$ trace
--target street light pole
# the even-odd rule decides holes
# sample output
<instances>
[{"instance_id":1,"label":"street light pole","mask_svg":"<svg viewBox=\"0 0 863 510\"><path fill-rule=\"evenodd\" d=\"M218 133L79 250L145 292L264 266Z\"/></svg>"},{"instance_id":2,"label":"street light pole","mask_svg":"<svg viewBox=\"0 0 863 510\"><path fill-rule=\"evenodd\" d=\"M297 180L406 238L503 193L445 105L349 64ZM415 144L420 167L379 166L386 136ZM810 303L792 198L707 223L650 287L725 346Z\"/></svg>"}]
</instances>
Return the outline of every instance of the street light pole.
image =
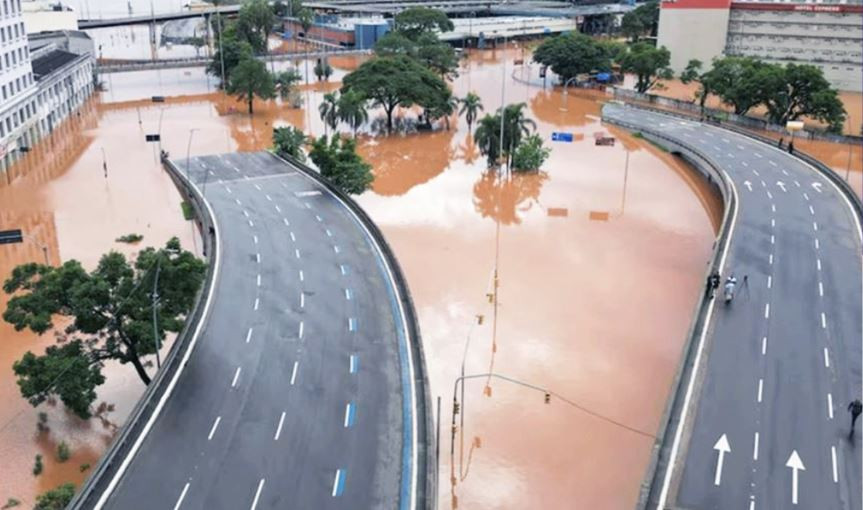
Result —
<instances>
[{"instance_id":1,"label":"street light pole","mask_svg":"<svg viewBox=\"0 0 863 510\"><path fill-rule=\"evenodd\" d=\"M501 122L500 127L499 150L499 157L503 157L504 130L505 108L506 108L505 99L506 71L506 58L504 54L502 58L502 81L501 104ZM506 48L506 35L504 32L504 52ZM499 168L498 172L500 172Z\"/></svg>"}]
</instances>

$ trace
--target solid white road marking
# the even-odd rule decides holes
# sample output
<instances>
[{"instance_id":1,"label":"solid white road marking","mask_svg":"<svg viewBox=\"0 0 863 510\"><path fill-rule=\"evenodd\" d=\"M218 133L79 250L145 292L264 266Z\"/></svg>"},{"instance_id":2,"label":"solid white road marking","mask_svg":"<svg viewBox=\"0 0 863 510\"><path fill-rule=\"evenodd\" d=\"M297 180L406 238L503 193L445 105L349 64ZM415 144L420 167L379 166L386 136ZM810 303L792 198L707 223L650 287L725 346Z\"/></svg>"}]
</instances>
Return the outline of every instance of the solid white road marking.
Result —
<instances>
[{"instance_id":1,"label":"solid white road marking","mask_svg":"<svg viewBox=\"0 0 863 510\"><path fill-rule=\"evenodd\" d=\"M253 500L251 505L250 510L255 510L259 500L261 493L263 487L266 480L262 478L259 483Z\"/></svg>"},{"instance_id":2,"label":"solid white road marking","mask_svg":"<svg viewBox=\"0 0 863 510\"><path fill-rule=\"evenodd\" d=\"M822 329L826 329L826 316L824 312L821 312L821 323Z\"/></svg>"},{"instance_id":3,"label":"solid white road marking","mask_svg":"<svg viewBox=\"0 0 863 510\"><path fill-rule=\"evenodd\" d=\"M259 298L256 298L254 304L254 310L257 311L259 307Z\"/></svg>"},{"instance_id":4,"label":"solid white road marking","mask_svg":"<svg viewBox=\"0 0 863 510\"><path fill-rule=\"evenodd\" d=\"M332 497L336 497L337 495L337 491L338 491L342 476L342 471L341 469L337 469L335 474L333 486L332 491Z\"/></svg>"},{"instance_id":5,"label":"solid white road marking","mask_svg":"<svg viewBox=\"0 0 863 510\"><path fill-rule=\"evenodd\" d=\"M818 284L819 288L819 296L822 297L823 297L824 293L823 286L823 284L820 280Z\"/></svg>"},{"instance_id":6,"label":"solid white road marking","mask_svg":"<svg viewBox=\"0 0 863 510\"><path fill-rule=\"evenodd\" d=\"M807 193L804 192L803 195L805 199L805 200L809 201L810 199Z\"/></svg>"},{"instance_id":7,"label":"solid white road marking","mask_svg":"<svg viewBox=\"0 0 863 510\"><path fill-rule=\"evenodd\" d=\"M322 221L322 218L318 215L315 216L317 221L320 222Z\"/></svg>"},{"instance_id":8,"label":"solid white road marking","mask_svg":"<svg viewBox=\"0 0 863 510\"><path fill-rule=\"evenodd\" d=\"M281 213L281 208L277 205L274 206L277 212L280 213Z\"/></svg>"},{"instance_id":9,"label":"solid white road marking","mask_svg":"<svg viewBox=\"0 0 863 510\"><path fill-rule=\"evenodd\" d=\"M795 185L799 188L800 186L801 188L801 186L798 180L794 180Z\"/></svg>"},{"instance_id":10,"label":"solid white road marking","mask_svg":"<svg viewBox=\"0 0 863 510\"><path fill-rule=\"evenodd\" d=\"M253 328L250 327L247 333L247 336L245 340L245 343L249 343L253 332Z\"/></svg>"},{"instance_id":11,"label":"solid white road marking","mask_svg":"<svg viewBox=\"0 0 863 510\"><path fill-rule=\"evenodd\" d=\"M261 260L260 253L256 253L256 262L259 263L260 263Z\"/></svg>"},{"instance_id":12,"label":"solid white road marking","mask_svg":"<svg viewBox=\"0 0 863 510\"><path fill-rule=\"evenodd\" d=\"M340 253L340 247L339 249L338 245L334 245L333 248L335 253Z\"/></svg>"},{"instance_id":13,"label":"solid white road marking","mask_svg":"<svg viewBox=\"0 0 863 510\"><path fill-rule=\"evenodd\" d=\"M304 322L300 320L299 327L298 337L301 339L303 338L304 328Z\"/></svg>"},{"instance_id":14,"label":"solid white road marking","mask_svg":"<svg viewBox=\"0 0 863 510\"><path fill-rule=\"evenodd\" d=\"M229 194L233 194L232 193L231 189L227 186L225 188Z\"/></svg>"},{"instance_id":15,"label":"solid white road marking","mask_svg":"<svg viewBox=\"0 0 863 510\"><path fill-rule=\"evenodd\" d=\"M812 205L810 205L809 208L810 213L813 215L815 214L814 209Z\"/></svg>"},{"instance_id":16,"label":"solid white road marking","mask_svg":"<svg viewBox=\"0 0 863 510\"><path fill-rule=\"evenodd\" d=\"M247 210L243 210L243 215L248 218L249 216L249 214Z\"/></svg>"},{"instance_id":17,"label":"solid white road marking","mask_svg":"<svg viewBox=\"0 0 863 510\"><path fill-rule=\"evenodd\" d=\"M300 257L300 253L299 249L295 249L295 255L298 260Z\"/></svg>"},{"instance_id":18,"label":"solid white road marking","mask_svg":"<svg viewBox=\"0 0 863 510\"><path fill-rule=\"evenodd\" d=\"M816 261L817 269L819 271L821 271L821 261L819 257Z\"/></svg>"},{"instance_id":19,"label":"solid white road marking","mask_svg":"<svg viewBox=\"0 0 863 510\"><path fill-rule=\"evenodd\" d=\"M258 244L258 239L257 235L255 235L253 236L254 244Z\"/></svg>"},{"instance_id":20,"label":"solid white road marking","mask_svg":"<svg viewBox=\"0 0 863 510\"><path fill-rule=\"evenodd\" d=\"M775 204L771 204L771 211L775 213L776 211L776 209Z\"/></svg>"},{"instance_id":21,"label":"solid white road marking","mask_svg":"<svg viewBox=\"0 0 863 510\"><path fill-rule=\"evenodd\" d=\"M777 166L777 165L774 161L770 160L768 160L768 163L773 166Z\"/></svg>"},{"instance_id":22,"label":"solid white road marking","mask_svg":"<svg viewBox=\"0 0 863 510\"><path fill-rule=\"evenodd\" d=\"M775 236L771 234L770 238L770 242L771 244L775 244Z\"/></svg>"},{"instance_id":23,"label":"solid white road marking","mask_svg":"<svg viewBox=\"0 0 863 510\"><path fill-rule=\"evenodd\" d=\"M249 220L248 223L251 228L254 228L254 224L252 220Z\"/></svg>"},{"instance_id":24,"label":"solid white road marking","mask_svg":"<svg viewBox=\"0 0 863 510\"><path fill-rule=\"evenodd\" d=\"M721 483L721 477L725 453L727 453L731 451L729 442L728 442L726 434L723 434L717 441L714 446L713 449L717 450L718 454L714 480L714 485L719 486Z\"/></svg>"},{"instance_id":25,"label":"solid white road marking","mask_svg":"<svg viewBox=\"0 0 863 510\"><path fill-rule=\"evenodd\" d=\"M818 231L818 226L817 222L813 222L813 227L814 231Z\"/></svg>"},{"instance_id":26,"label":"solid white road marking","mask_svg":"<svg viewBox=\"0 0 863 510\"><path fill-rule=\"evenodd\" d=\"M274 441L278 441L281 433L286 413L284 410L281 414L277 427L274 437Z\"/></svg>"},{"instance_id":27,"label":"solid white road marking","mask_svg":"<svg viewBox=\"0 0 863 510\"><path fill-rule=\"evenodd\" d=\"M349 373L354 374L352 373L356 373L356 356L354 355L350 355L349 368Z\"/></svg>"},{"instance_id":28,"label":"solid white road marking","mask_svg":"<svg viewBox=\"0 0 863 510\"><path fill-rule=\"evenodd\" d=\"M350 402L346 404L344 419L344 428L348 428L350 424L350 416L352 405Z\"/></svg>"},{"instance_id":29,"label":"solid white road marking","mask_svg":"<svg viewBox=\"0 0 863 510\"><path fill-rule=\"evenodd\" d=\"M769 264L772 265L773 263L773 254L769 254Z\"/></svg>"},{"instance_id":30,"label":"solid white road marking","mask_svg":"<svg viewBox=\"0 0 863 510\"><path fill-rule=\"evenodd\" d=\"M213 437L217 429L220 422L221 418L219 415L215 420L208 435L208 441L212 440Z\"/></svg>"},{"instance_id":31,"label":"solid white road marking","mask_svg":"<svg viewBox=\"0 0 863 510\"><path fill-rule=\"evenodd\" d=\"M767 286L767 287L769 290L772 286L772 275L768 275Z\"/></svg>"},{"instance_id":32,"label":"solid white road marking","mask_svg":"<svg viewBox=\"0 0 863 510\"><path fill-rule=\"evenodd\" d=\"M330 230L328 229L326 229L326 233L328 237L332 237L332 234Z\"/></svg>"},{"instance_id":33,"label":"solid white road marking","mask_svg":"<svg viewBox=\"0 0 863 510\"><path fill-rule=\"evenodd\" d=\"M295 242L296 240L295 234L291 231L289 234L292 241Z\"/></svg>"},{"instance_id":34,"label":"solid white road marking","mask_svg":"<svg viewBox=\"0 0 863 510\"><path fill-rule=\"evenodd\" d=\"M254 184L254 187L259 191L261 190L260 186L258 184Z\"/></svg>"},{"instance_id":35,"label":"solid white road marking","mask_svg":"<svg viewBox=\"0 0 863 510\"><path fill-rule=\"evenodd\" d=\"M351 293L350 289L346 289L348 288L344 289L345 295L346 300L351 300Z\"/></svg>"},{"instance_id":36,"label":"solid white road marking","mask_svg":"<svg viewBox=\"0 0 863 510\"><path fill-rule=\"evenodd\" d=\"M824 358L824 363L826 368L830 368L829 352L826 346L823 348Z\"/></svg>"},{"instance_id":37,"label":"solid white road marking","mask_svg":"<svg viewBox=\"0 0 863 510\"><path fill-rule=\"evenodd\" d=\"M346 275L347 273L347 269L345 265L340 265L340 270L342 275Z\"/></svg>"},{"instance_id":38,"label":"solid white road marking","mask_svg":"<svg viewBox=\"0 0 863 510\"><path fill-rule=\"evenodd\" d=\"M180 508L189 488L190 484L191 483L187 482L184 487L174 507L173 506L173 510L177 510Z\"/></svg>"},{"instance_id":39,"label":"solid white road marking","mask_svg":"<svg viewBox=\"0 0 863 510\"><path fill-rule=\"evenodd\" d=\"M832 474L834 483L838 483L838 477L837 458L836 447L831 445Z\"/></svg>"},{"instance_id":40,"label":"solid white road marking","mask_svg":"<svg viewBox=\"0 0 863 510\"><path fill-rule=\"evenodd\" d=\"M768 303L765 304L765 308L764 315L765 319L767 319L769 318L770 308L770 304Z\"/></svg>"},{"instance_id":41,"label":"solid white road marking","mask_svg":"<svg viewBox=\"0 0 863 510\"><path fill-rule=\"evenodd\" d=\"M290 226L290 224L288 220L286 219L288 218L283 218L283 222L286 226Z\"/></svg>"},{"instance_id":42,"label":"solid white road marking","mask_svg":"<svg viewBox=\"0 0 863 510\"><path fill-rule=\"evenodd\" d=\"M771 221L771 227L775 227L775 219L772 218Z\"/></svg>"},{"instance_id":43,"label":"solid white road marking","mask_svg":"<svg viewBox=\"0 0 863 510\"><path fill-rule=\"evenodd\" d=\"M299 279L300 281L304 281L304 274L302 270L299 270Z\"/></svg>"},{"instance_id":44,"label":"solid white road marking","mask_svg":"<svg viewBox=\"0 0 863 510\"><path fill-rule=\"evenodd\" d=\"M300 308L304 308L305 300L304 296L304 292L301 291L300 294Z\"/></svg>"},{"instance_id":45,"label":"solid white road marking","mask_svg":"<svg viewBox=\"0 0 863 510\"><path fill-rule=\"evenodd\" d=\"M762 339L762 355L766 355L767 347L767 338L765 335Z\"/></svg>"},{"instance_id":46,"label":"solid white road marking","mask_svg":"<svg viewBox=\"0 0 863 510\"><path fill-rule=\"evenodd\" d=\"M828 392L827 395L828 417L828 418L832 420L834 416L833 411L833 405L832 394Z\"/></svg>"},{"instance_id":47,"label":"solid white road marking","mask_svg":"<svg viewBox=\"0 0 863 510\"><path fill-rule=\"evenodd\" d=\"M256 283L257 281L257 286L260 287L261 285L261 275L259 274L258 273Z\"/></svg>"},{"instance_id":48,"label":"solid white road marking","mask_svg":"<svg viewBox=\"0 0 863 510\"><path fill-rule=\"evenodd\" d=\"M270 195L266 194L268 195L265 195L265 196L268 201L272 201L272 197L271 199Z\"/></svg>"},{"instance_id":49,"label":"solid white road marking","mask_svg":"<svg viewBox=\"0 0 863 510\"><path fill-rule=\"evenodd\" d=\"M349 318L348 323L348 330L353 332L354 331L356 330L356 319L354 318Z\"/></svg>"},{"instance_id":50,"label":"solid white road marking","mask_svg":"<svg viewBox=\"0 0 863 510\"><path fill-rule=\"evenodd\" d=\"M758 459L759 443L759 433L755 431L754 435L753 456L753 460L757 461Z\"/></svg>"},{"instance_id":51,"label":"solid white road marking","mask_svg":"<svg viewBox=\"0 0 863 510\"><path fill-rule=\"evenodd\" d=\"M772 193L768 190L769 191L766 191L768 197L769 197L772 201L773 197Z\"/></svg>"},{"instance_id":52,"label":"solid white road marking","mask_svg":"<svg viewBox=\"0 0 863 510\"><path fill-rule=\"evenodd\" d=\"M237 368L233 377L231 385L232 388L236 386L237 382L241 372L241 367L237 367Z\"/></svg>"},{"instance_id":53,"label":"solid white road marking","mask_svg":"<svg viewBox=\"0 0 863 510\"><path fill-rule=\"evenodd\" d=\"M236 204L241 206L242 204L242 203L237 197L235 200Z\"/></svg>"},{"instance_id":54,"label":"solid white road marking","mask_svg":"<svg viewBox=\"0 0 863 510\"><path fill-rule=\"evenodd\" d=\"M295 361L293 365L292 373L290 381L290 385L294 385L295 383L296 378L298 369L298 361Z\"/></svg>"},{"instance_id":55,"label":"solid white road marking","mask_svg":"<svg viewBox=\"0 0 863 510\"><path fill-rule=\"evenodd\" d=\"M762 402L763 390L763 378L759 378L757 396L757 402L760 403Z\"/></svg>"}]
</instances>

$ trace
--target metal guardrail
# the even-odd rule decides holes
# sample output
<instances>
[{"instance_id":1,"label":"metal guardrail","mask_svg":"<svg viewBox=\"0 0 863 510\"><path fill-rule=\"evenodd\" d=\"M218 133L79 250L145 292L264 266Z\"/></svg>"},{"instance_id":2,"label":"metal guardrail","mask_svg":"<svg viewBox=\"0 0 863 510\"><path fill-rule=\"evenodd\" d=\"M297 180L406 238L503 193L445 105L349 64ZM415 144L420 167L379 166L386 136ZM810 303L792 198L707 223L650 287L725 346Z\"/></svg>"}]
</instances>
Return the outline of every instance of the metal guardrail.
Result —
<instances>
[{"instance_id":1,"label":"metal guardrail","mask_svg":"<svg viewBox=\"0 0 863 510\"><path fill-rule=\"evenodd\" d=\"M679 425L680 409L683 403L683 382L687 380L693 368L696 341L699 331L704 327L710 301L705 292L701 292L696 304L694 316L689 328L682 351L682 360L672 381L669 398L666 403L652 450L647 470L643 479L635 509L645 510L651 502L653 493L656 487L660 487L669 460L671 443ZM718 269L721 254L727 244L731 242L729 235L732 212L738 207L737 198L722 172L702 151L687 143L654 130L615 119L602 117L604 121L641 133L683 150L680 154L707 177L719 190L723 198L724 212L718 236L714 244L713 254L702 279L706 283L708 276Z\"/></svg>"},{"instance_id":2,"label":"metal guardrail","mask_svg":"<svg viewBox=\"0 0 863 510\"><path fill-rule=\"evenodd\" d=\"M93 508L149 419L166 389L167 384L181 366L181 362L204 311L206 298L214 282L214 268L212 255L210 255L206 277L182 329L170 349L161 368L155 375L142 396L129 415L123 427L73 500L66 508L70 510L88 509ZM163 163L183 196L190 200L195 210L204 243L204 255L213 254L216 241L213 228L213 221L202 199L187 182L179 170L167 159L163 158Z\"/></svg>"},{"instance_id":3,"label":"metal guardrail","mask_svg":"<svg viewBox=\"0 0 863 510\"><path fill-rule=\"evenodd\" d=\"M380 248L393 274L409 330L410 347L415 363L414 383L417 391L414 397L418 403L417 410L421 415L417 417L418 473L418 484L417 508L412 510L435 510L437 495L437 474L434 441L434 428L432 408L425 358L420 332L412 298L405 278L394 253L380 230L364 210L351 198L310 167L292 158L287 158L271 153L275 157L296 168L319 183L348 206L366 227Z\"/></svg>"}]
</instances>

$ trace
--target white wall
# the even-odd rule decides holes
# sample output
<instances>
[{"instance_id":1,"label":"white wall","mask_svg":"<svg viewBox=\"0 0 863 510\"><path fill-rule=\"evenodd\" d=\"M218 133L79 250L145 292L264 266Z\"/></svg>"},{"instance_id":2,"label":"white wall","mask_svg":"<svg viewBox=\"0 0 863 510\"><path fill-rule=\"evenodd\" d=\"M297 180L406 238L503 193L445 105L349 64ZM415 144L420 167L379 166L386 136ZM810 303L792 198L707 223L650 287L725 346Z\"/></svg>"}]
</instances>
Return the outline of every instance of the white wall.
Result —
<instances>
[{"instance_id":1,"label":"white wall","mask_svg":"<svg viewBox=\"0 0 863 510\"><path fill-rule=\"evenodd\" d=\"M729 8L716 9L704 8L661 8L660 12L657 46L665 46L671 53L671 67L677 73L683 70L691 59L698 59L703 62L705 68L709 68L713 58L721 55L725 47L728 28Z\"/></svg>"}]
</instances>

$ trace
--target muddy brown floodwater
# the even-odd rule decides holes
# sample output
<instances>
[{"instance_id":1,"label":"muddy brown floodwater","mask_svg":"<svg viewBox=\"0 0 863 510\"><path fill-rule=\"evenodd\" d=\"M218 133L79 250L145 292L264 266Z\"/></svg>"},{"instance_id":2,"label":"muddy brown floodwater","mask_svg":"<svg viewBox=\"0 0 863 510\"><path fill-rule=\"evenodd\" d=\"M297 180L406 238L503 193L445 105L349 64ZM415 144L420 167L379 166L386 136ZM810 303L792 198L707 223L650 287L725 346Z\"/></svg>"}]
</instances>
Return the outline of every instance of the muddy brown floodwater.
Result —
<instances>
[{"instance_id":1,"label":"muddy brown floodwater","mask_svg":"<svg viewBox=\"0 0 863 510\"><path fill-rule=\"evenodd\" d=\"M633 505L704 274L721 205L685 165L657 148L599 121L600 98L569 94L565 109L560 91L519 84L509 77L520 50L472 53L452 86L457 96L476 90L489 112L500 106L501 80L506 75L506 102L525 102L541 136L548 141L553 130L574 132L576 142L556 145L542 172L504 177L488 172L463 119L451 119L452 129L387 137L360 136L360 152L375 167L374 189L357 198L388 237L407 276L419 316L433 395L443 399L440 490L441 508L564 508L621 509ZM191 155L262 149L271 145L271 127L291 124L318 135L324 131L316 109L322 95L338 84L314 84L303 88L307 109L289 109L277 103L259 103L252 118L242 113L243 105L220 96L197 70L111 75L108 90L51 146L47 144L10 174L10 182L0 189L0 228L22 225L37 242L0 249L0 278L21 262L40 259L44 243L52 263L76 257L91 267L107 249L136 250L113 242L117 236L131 232L145 234L143 245L158 244L175 234L188 246L196 245L190 224L182 220L177 193L156 161L156 147L144 142L144 133L162 132L163 148L176 157L184 156L191 135ZM6 402L0 417L0 501L12 496L30 502L36 493L64 481L81 482L80 463L95 463L143 389L128 367L107 366L108 382L100 388L99 401L117 405L105 422L80 423L57 406L43 405L36 411L20 398L9 366L27 350L41 351L53 339L14 332L0 324L0 395ZM451 458L449 427L453 386L464 360L466 375L493 372L554 391L550 403L544 403L543 394L502 380L471 379L465 386L464 427L459 429ZM70 443L76 456L64 465L53 461L53 451L59 439ZM30 473L34 454L45 455L46 473L35 479ZM596 133L610 133L618 139L613 148L593 145ZM36 433L37 411L49 412L50 433ZM341 58L335 80L357 64L351 59ZM498 275L497 314L490 300L495 267ZM146 99L160 93L171 98L156 106ZM101 171L103 148L110 173L106 180Z\"/></svg>"}]
</instances>

